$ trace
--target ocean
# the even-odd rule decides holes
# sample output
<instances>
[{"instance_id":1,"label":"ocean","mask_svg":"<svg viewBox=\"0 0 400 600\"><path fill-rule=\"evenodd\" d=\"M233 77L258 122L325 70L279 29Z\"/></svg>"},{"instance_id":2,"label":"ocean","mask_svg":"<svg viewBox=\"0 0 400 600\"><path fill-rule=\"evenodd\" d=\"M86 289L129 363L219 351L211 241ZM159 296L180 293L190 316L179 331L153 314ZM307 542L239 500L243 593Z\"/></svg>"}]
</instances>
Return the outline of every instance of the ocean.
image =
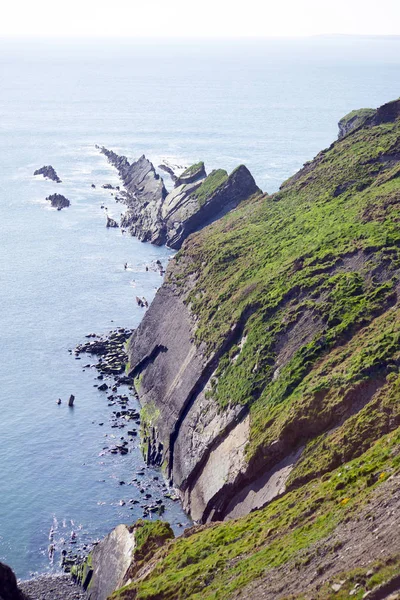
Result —
<instances>
[{"instance_id":1,"label":"ocean","mask_svg":"<svg viewBox=\"0 0 400 600\"><path fill-rule=\"evenodd\" d=\"M273 192L305 162L336 139L338 119L354 108L376 106L400 96L400 38L317 37L308 39L220 41L0 40L0 226L0 349L0 560L9 564L20 578L60 569L61 551L86 548L121 522L131 523L142 516L143 493L166 503L165 515L178 535L189 522L176 500L163 498L161 474L150 468L135 476L144 466L137 437L126 456L109 454L108 448L126 434L112 427L112 410L104 393L95 388L97 372L69 352L90 333L104 334L118 327L136 328L145 312L135 302L136 295L151 300L163 279L153 266L158 259L166 266L174 252L145 244L114 229L106 229L105 205L111 217L118 218L122 208L103 184L118 185L118 176L94 146L103 145L133 159L145 154L157 166L164 160L183 167L203 159L208 171L214 168L232 169L242 162L248 166L262 190ZM45 198L56 191L71 200L71 206L61 211L52 210ZM32 175L35 169L51 164L63 181L59 184ZM67 408L68 395L75 394L75 408ZM129 406L139 408L133 397Z\"/></svg>"}]
</instances>

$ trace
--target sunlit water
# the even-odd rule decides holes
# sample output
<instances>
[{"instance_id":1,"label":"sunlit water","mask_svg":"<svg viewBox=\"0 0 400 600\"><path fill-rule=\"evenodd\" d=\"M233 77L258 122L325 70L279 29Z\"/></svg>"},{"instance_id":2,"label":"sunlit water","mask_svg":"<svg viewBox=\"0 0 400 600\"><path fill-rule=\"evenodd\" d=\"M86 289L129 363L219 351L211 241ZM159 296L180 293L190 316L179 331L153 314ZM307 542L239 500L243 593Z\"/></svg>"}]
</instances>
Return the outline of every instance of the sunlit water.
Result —
<instances>
[{"instance_id":1,"label":"sunlit water","mask_svg":"<svg viewBox=\"0 0 400 600\"><path fill-rule=\"evenodd\" d=\"M91 332L104 333L118 326L136 328L143 315L134 298L143 295L150 301L162 280L158 272L145 269L159 258L165 265L173 253L165 248L157 248L105 228L104 203L110 215L118 218L121 208L101 185L118 182L116 174L94 147L99 143L134 158L144 153L157 165L163 158L185 166L202 158L208 169L222 167L231 170L239 163L247 164L262 189L271 192L306 161L335 139L338 119L353 108L378 105L399 95L399 40L345 40L328 40L158 45L103 42L55 43L0 42L0 157L0 313L1 317L0 340L0 559L9 563L20 577L59 568L59 557L75 531L79 546L99 538L120 522L132 522L143 514L139 504L128 503L132 499L142 500L141 487L154 498L162 498L158 473L147 470L142 486L128 485L143 464L137 439L128 456L104 454L103 448L125 432L112 428L105 394L97 391L94 369L84 369L85 356L78 362L69 352ZM189 522L176 502L167 501L166 519L171 520L177 533ZM60 212L50 209L44 197L56 191L69 197L72 206ZM34 169L52 163L62 180L61 185L32 176ZM48 557L49 533L53 529L56 552L53 562ZM69 410L65 402L72 392L76 398L76 408Z\"/></svg>"}]
</instances>

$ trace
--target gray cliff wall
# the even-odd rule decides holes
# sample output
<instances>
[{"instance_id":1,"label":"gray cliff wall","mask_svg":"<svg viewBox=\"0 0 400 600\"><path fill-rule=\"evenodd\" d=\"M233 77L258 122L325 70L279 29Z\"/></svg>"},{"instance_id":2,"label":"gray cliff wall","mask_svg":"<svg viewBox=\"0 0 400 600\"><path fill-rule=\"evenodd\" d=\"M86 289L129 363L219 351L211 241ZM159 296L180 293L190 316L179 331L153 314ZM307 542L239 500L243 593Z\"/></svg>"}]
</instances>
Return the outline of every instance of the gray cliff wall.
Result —
<instances>
[{"instance_id":1,"label":"gray cliff wall","mask_svg":"<svg viewBox=\"0 0 400 600\"><path fill-rule=\"evenodd\" d=\"M236 342L241 333L240 324L233 328L226 340L222 340L220 349L206 357L203 346L194 344L196 322L185 301L192 283L187 282L184 288L175 286L171 278L177 265L173 259L168 270L166 281L160 289L140 325L130 340L128 352L131 372L134 376L142 407L143 445L148 462L163 467L167 475L179 490L184 507L195 521L202 522L221 516L215 514L216 502L224 490L229 488L246 469L244 450L248 439L249 421L244 407L236 407L220 412L215 403L206 393L220 356L229 346Z\"/></svg>"}]
</instances>

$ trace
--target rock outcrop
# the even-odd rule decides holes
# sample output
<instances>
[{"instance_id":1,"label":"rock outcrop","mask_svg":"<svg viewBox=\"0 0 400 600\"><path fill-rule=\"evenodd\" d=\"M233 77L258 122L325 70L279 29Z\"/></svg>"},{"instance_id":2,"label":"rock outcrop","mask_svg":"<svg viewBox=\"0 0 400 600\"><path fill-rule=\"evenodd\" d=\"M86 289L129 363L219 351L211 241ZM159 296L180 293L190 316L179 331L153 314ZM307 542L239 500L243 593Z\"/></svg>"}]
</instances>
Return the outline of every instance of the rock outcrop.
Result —
<instances>
[{"instance_id":1,"label":"rock outcrop","mask_svg":"<svg viewBox=\"0 0 400 600\"><path fill-rule=\"evenodd\" d=\"M65 196L56 193L46 197L46 200L50 202L52 207L57 209L58 210L62 210L62 209L70 206L70 202Z\"/></svg>"},{"instance_id":2,"label":"rock outcrop","mask_svg":"<svg viewBox=\"0 0 400 600\"><path fill-rule=\"evenodd\" d=\"M143 241L148 241L158 245L165 244L174 249L179 249L184 241L190 234L199 230L221 217L234 208L241 202L259 191L253 178L247 168L241 165L229 175L223 170L215 170L207 176L203 163L199 163L188 168L176 179L174 189L168 194L162 179L156 172L151 162L144 156L132 164L124 157L102 147L101 151L118 171L126 191L120 195L128 208L121 221L121 226Z\"/></svg>"},{"instance_id":3,"label":"rock outcrop","mask_svg":"<svg viewBox=\"0 0 400 600\"><path fill-rule=\"evenodd\" d=\"M115 153L103 147L100 150L117 170L125 188L125 192L121 196L128 209L121 221L121 226L142 241L147 241L158 245L165 244L165 236L160 216L160 209L167 192L162 179L156 172L153 165L144 155L131 164L125 156L119 156Z\"/></svg>"},{"instance_id":4,"label":"rock outcrop","mask_svg":"<svg viewBox=\"0 0 400 600\"><path fill-rule=\"evenodd\" d=\"M382 106L377 109L365 108L352 111L341 119L338 124L339 130L338 138L341 139L345 137L349 134L365 126L375 126L386 123L394 122L400 115L400 99L382 105Z\"/></svg>"},{"instance_id":5,"label":"rock outcrop","mask_svg":"<svg viewBox=\"0 0 400 600\"><path fill-rule=\"evenodd\" d=\"M133 577L137 576L139 572L151 558L155 552L169 540L175 537L169 524L161 521L146 521L140 520L132 526L122 525L117 526L109 535L96 545L85 561L80 565L73 567L72 572L73 579L87 591L88 600L106 600L116 590L130 583Z\"/></svg>"},{"instance_id":6,"label":"rock outcrop","mask_svg":"<svg viewBox=\"0 0 400 600\"><path fill-rule=\"evenodd\" d=\"M109 228L118 228L119 226L117 222L113 219L107 215L106 227Z\"/></svg>"},{"instance_id":7,"label":"rock outcrop","mask_svg":"<svg viewBox=\"0 0 400 600\"><path fill-rule=\"evenodd\" d=\"M50 165L48 165L34 171L34 176L41 175L43 175L44 178L49 179L57 183L61 183L61 179L58 176L54 168Z\"/></svg>"},{"instance_id":8,"label":"rock outcrop","mask_svg":"<svg viewBox=\"0 0 400 600\"><path fill-rule=\"evenodd\" d=\"M27 600L23 594L18 587L16 577L11 568L4 564L0 562L0 600Z\"/></svg>"}]
</instances>

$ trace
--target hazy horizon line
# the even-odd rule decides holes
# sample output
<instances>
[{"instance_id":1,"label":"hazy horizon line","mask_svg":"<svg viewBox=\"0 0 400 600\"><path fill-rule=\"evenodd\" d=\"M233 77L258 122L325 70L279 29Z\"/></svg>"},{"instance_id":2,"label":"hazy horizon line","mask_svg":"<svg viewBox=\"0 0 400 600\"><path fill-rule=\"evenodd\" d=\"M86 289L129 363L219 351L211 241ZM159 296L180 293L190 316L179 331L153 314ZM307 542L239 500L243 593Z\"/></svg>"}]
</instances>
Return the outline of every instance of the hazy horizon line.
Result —
<instances>
[{"instance_id":1,"label":"hazy horizon line","mask_svg":"<svg viewBox=\"0 0 400 600\"><path fill-rule=\"evenodd\" d=\"M218 41L222 42L229 41L258 42L262 41L283 40L337 39L337 38L392 39L400 39L400 34L348 33L323 33L319 34L277 35L259 36L218 36L210 35L188 36L134 36L116 35L68 34L63 35L53 34L47 34L43 35L37 34L28 35L24 34L0 34L0 41L20 40L39 41L55 41L78 40L83 41L104 40L128 42L197 42Z\"/></svg>"}]
</instances>

